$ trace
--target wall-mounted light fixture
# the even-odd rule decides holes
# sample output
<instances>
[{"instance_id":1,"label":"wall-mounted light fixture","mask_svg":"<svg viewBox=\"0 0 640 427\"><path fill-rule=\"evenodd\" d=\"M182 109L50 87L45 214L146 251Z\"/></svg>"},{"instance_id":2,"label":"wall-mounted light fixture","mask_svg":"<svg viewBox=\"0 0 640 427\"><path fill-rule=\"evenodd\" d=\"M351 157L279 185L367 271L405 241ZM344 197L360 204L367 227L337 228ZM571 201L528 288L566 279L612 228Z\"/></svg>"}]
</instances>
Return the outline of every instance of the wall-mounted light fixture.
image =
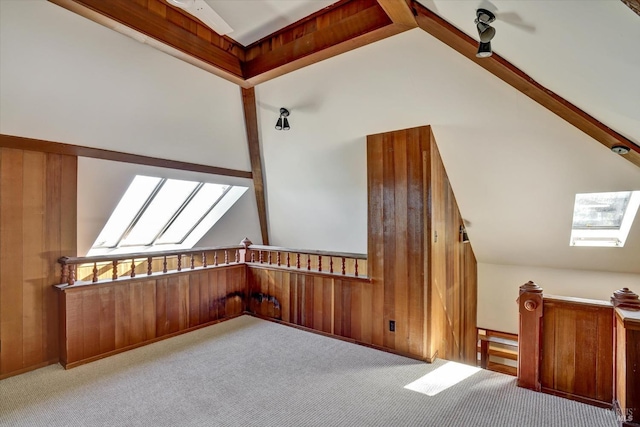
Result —
<instances>
[{"instance_id":1,"label":"wall-mounted light fixture","mask_svg":"<svg viewBox=\"0 0 640 427\"><path fill-rule=\"evenodd\" d=\"M496 29L490 25L496 18L493 13L485 9L478 9L476 12L476 17L475 21L480 41L478 50L476 56L481 58L492 56L491 41L495 35Z\"/></svg>"},{"instance_id":2,"label":"wall-mounted light fixture","mask_svg":"<svg viewBox=\"0 0 640 427\"><path fill-rule=\"evenodd\" d=\"M280 116L277 121L275 128L277 130L290 130L290 126L287 118L290 114L289 110L285 108L280 108Z\"/></svg>"},{"instance_id":3,"label":"wall-mounted light fixture","mask_svg":"<svg viewBox=\"0 0 640 427\"><path fill-rule=\"evenodd\" d=\"M470 241L468 235L464 226L460 226L460 230L461 240L463 243L467 243Z\"/></svg>"}]
</instances>

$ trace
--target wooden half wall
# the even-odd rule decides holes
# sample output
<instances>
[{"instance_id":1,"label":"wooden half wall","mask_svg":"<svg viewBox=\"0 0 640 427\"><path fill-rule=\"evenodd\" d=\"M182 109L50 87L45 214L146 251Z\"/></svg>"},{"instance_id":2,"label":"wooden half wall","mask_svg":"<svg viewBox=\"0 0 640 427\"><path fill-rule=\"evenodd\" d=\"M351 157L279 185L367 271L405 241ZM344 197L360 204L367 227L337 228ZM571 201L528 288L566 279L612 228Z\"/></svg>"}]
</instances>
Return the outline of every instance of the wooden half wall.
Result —
<instances>
[{"instance_id":1,"label":"wooden half wall","mask_svg":"<svg viewBox=\"0 0 640 427\"><path fill-rule=\"evenodd\" d=\"M58 257L76 254L76 188L77 158L72 156L5 148L0 149L0 378L12 375L44 365L58 362L58 314L57 297L51 285L59 280Z\"/></svg>"}]
</instances>

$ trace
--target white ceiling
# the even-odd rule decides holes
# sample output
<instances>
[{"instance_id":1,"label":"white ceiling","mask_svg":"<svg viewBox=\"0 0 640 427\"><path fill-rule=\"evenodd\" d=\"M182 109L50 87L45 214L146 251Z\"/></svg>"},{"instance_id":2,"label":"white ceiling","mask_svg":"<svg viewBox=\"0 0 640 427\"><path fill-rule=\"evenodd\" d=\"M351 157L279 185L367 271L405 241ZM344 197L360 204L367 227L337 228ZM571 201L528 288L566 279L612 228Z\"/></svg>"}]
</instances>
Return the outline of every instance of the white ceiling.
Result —
<instances>
[{"instance_id":1,"label":"white ceiling","mask_svg":"<svg viewBox=\"0 0 640 427\"><path fill-rule=\"evenodd\" d=\"M337 0L204 0L234 29L227 36L246 46L268 35L334 3Z\"/></svg>"},{"instance_id":2,"label":"white ceiling","mask_svg":"<svg viewBox=\"0 0 640 427\"><path fill-rule=\"evenodd\" d=\"M636 218L625 248L571 248L569 240L573 202L576 192L640 190L639 169L418 28L276 78L256 87L272 243L286 246L366 252L366 134L431 124L463 216L469 223L468 231L479 262L487 263L640 273L640 218ZM226 167L248 168L248 155L233 148L246 148L239 88L111 31L50 3L2 1L2 55L0 128L2 132L178 159ZM640 142L640 48L640 18L618 0L565 1L422 1L425 5L475 38L473 20L478 5L498 11L493 49L541 83L632 140ZM321 1L209 1L247 44L326 5ZM291 132L273 130L279 107L291 107ZM247 16L243 7L258 15L240 25L233 16ZM261 9L266 4L290 10L269 15ZM225 147L221 153L208 147Z\"/></svg>"}]
</instances>

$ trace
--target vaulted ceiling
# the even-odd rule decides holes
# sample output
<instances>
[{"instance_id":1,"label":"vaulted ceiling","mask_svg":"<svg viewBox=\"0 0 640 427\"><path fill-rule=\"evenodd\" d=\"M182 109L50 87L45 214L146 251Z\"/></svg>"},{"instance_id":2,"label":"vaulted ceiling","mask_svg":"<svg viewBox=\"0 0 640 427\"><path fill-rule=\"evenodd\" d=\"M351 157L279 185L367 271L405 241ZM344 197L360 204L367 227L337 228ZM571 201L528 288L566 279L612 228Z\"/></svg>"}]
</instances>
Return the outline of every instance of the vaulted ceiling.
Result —
<instances>
[{"instance_id":1,"label":"vaulted ceiling","mask_svg":"<svg viewBox=\"0 0 640 427\"><path fill-rule=\"evenodd\" d=\"M293 246L362 251L362 225L342 220L354 211L361 218L366 208L366 183L358 172L362 167L362 142L365 135L418 125L432 125L479 262L640 273L640 229L637 218L625 248L597 249L568 247L573 197L577 192L640 190L640 49L640 17L622 1L458 1L344 0L334 4L324 1L207 1L235 30L223 38L163 0L49 0L245 88L255 87L256 133L263 150L270 228L277 241ZM481 6L497 13L493 57L476 59L475 9ZM302 240L291 219L323 214L334 232L354 239L355 247L330 247L323 231L307 230L307 240ZM285 134L273 130L278 106L292 108L292 130ZM627 145L632 151L623 157L607 149L614 145ZM304 186L305 182L324 182L321 195ZM295 203L297 193L312 193L309 203Z\"/></svg>"}]
</instances>

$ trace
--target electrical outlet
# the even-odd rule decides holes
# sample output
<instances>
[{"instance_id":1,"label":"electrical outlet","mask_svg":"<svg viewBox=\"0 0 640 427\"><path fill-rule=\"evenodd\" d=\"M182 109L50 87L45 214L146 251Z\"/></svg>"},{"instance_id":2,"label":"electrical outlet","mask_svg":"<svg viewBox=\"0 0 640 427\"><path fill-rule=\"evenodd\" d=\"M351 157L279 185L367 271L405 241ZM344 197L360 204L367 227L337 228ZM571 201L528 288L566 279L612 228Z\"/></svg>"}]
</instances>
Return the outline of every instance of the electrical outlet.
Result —
<instances>
[{"instance_id":1,"label":"electrical outlet","mask_svg":"<svg viewBox=\"0 0 640 427\"><path fill-rule=\"evenodd\" d=\"M390 320L389 323L389 329L391 332L395 332L396 326L395 322L394 320Z\"/></svg>"}]
</instances>

